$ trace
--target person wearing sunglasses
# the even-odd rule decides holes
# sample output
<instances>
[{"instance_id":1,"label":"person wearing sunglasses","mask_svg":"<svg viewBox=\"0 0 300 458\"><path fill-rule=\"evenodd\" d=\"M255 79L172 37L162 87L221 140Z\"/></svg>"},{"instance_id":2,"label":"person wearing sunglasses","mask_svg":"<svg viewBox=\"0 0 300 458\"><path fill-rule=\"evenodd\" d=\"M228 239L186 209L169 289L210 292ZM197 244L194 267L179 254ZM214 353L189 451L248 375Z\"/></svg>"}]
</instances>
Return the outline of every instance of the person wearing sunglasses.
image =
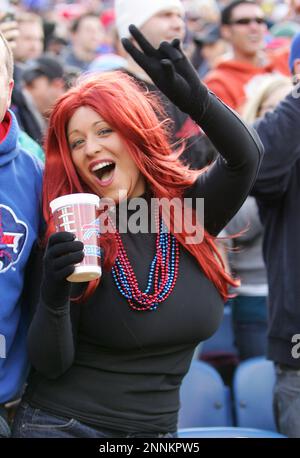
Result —
<instances>
[{"instance_id":1,"label":"person wearing sunglasses","mask_svg":"<svg viewBox=\"0 0 300 458\"><path fill-rule=\"evenodd\" d=\"M263 74L276 72L280 72L287 75L289 74L286 58L283 62L283 56L274 56L268 55L264 48L264 39L267 29L263 11L260 6L251 0L235 0L227 5L222 11L221 16L221 35L231 46L232 51L230 57L222 59L218 64L206 77L205 81L209 88L228 105L241 113L246 98L247 88L247 84L254 78Z\"/></svg>"}]
</instances>

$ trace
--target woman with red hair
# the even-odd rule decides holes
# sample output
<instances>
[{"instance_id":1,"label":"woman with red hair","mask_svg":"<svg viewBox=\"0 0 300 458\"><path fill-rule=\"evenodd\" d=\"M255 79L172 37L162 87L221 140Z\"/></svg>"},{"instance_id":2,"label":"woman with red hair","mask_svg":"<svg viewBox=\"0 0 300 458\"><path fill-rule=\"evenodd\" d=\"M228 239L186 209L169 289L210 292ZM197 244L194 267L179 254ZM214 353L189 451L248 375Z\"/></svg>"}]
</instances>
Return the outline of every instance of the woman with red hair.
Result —
<instances>
[{"instance_id":1,"label":"woman with red hair","mask_svg":"<svg viewBox=\"0 0 300 458\"><path fill-rule=\"evenodd\" d=\"M179 42L163 43L158 50L153 49L135 27L130 31L143 50L138 50L126 39L123 44L133 57L149 74L158 87L182 110L188 113L204 130L221 154L211 167L203 171L192 171L180 161L180 151L172 152L164 122L158 122L159 105L150 94L145 94L128 75L119 72L103 74L81 81L57 102L51 115L46 144L46 161L43 196L47 246L45 250L40 300L31 324L28 337L29 353L33 367L23 399L15 419L13 434L19 437L176 437L180 384L189 367L195 347L214 333L222 318L224 300L228 297L227 286L237 284L225 271L213 239L242 205L255 179L261 158L261 147L259 142L236 115L206 89L179 47ZM166 222L158 206L154 204L156 231L120 231L120 222L117 218L115 231L101 235L104 271L100 280L84 284L72 284L65 279L74 271L74 265L83 259L83 244L69 232L55 233L48 203L55 198L70 193L90 192L114 202L119 210L123 203L120 191L128 198L128 215L132 215L131 204L134 198L141 197L149 204L153 198L190 202L183 215L171 213L170 221ZM198 198L204 199L204 240L191 242L189 229L176 230L178 221L190 214L195 222L198 218L196 211Z\"/></svg>"}]
</instances>

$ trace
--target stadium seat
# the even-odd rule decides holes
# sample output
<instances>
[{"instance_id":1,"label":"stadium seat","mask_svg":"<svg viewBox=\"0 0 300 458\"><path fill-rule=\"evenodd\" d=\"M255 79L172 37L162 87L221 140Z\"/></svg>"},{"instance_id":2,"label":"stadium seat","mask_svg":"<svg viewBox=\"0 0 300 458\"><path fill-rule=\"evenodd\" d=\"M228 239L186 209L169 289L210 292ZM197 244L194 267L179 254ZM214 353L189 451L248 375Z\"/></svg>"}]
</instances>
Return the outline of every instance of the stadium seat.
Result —
<instances>
[{"instance_id":1,"label":"stadium seat","mask_svg":"<svg viewBox=\"0 0 300 458\"><path fill-rule=\"evenodd\" d=\"M214 367L221 375L225 384L231 386L233 374L239 362L238 351L234 344L234 336L232 324L231 308L230 301L225 305L223 318L220 326L214 335L202 343L198 356L199 360L206 362Z\"/></svg>"},{"instance_id":2,"label":"stadium seat","mask_svg":"<svg viewBox=\"0 0 300 458\"><path fill-rule=\"evenodd\" d=\"M200 351L200 355L210 353L214 353L219 351L224 352L231 354L237 355L237 350L234 344L234 337L232 325L231 306L227 304L224 308L224 313L223 318L221 324L216 332L210 338L203 342Z\"/></svg>"},{"instance_id":3,"label":"stadium seat","mask_svg":"<svg viewBox=\"0 0 300 458\"><path fill-rule=\"evenodd\" d=\"M179 417L178 428L184 428L206 426L227 426L232 425L231 404L230 393L228 388L224 384L221 377L215 369L206 363L194 360L191 364L190 369L183 381L180 391L180 400L181 406L179 412Z\"/></svg>"},{"instance_id":4,"label":"stadium seat","mask_svg":"<svg viewBox=\"0 0 300 458\"><path fill-rule=\"evenodd\" d=\"M233 387L234 407L236 419L236 425L240 427L249 428L255 428L264 429L272 431L276 431L272 402L273 396L273 389L275 381L275 371L273 363L267 360L263 357L255 357L240 363L235 372L233 380Z\"/></svg>"},{"instance_id":5,"label":"stadium seat","mask_svg":"<svg viewBox=\"0 0 300 458\"><path fill-rule=\"evenodd\" d=\"M231 427L202 427L200 428L194 428L178 429L178 438L285 438L287 437L273 431L249 428Z\"/></svg>"}]
</instances>

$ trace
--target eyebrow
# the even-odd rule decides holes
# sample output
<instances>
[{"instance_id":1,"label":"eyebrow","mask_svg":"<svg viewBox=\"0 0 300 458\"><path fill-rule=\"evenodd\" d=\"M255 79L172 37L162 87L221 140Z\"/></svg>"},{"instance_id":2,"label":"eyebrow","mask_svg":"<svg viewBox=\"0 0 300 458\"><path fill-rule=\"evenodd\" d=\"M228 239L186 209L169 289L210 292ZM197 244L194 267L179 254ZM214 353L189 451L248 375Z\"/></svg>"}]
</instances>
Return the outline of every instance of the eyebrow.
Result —
<instances>
[{"instance_id":1,"label":"eyebrow","mask_svg":"<svg viewBox=\"0 0 300 458\"><path fill-rule=\"evenodd\" d=\"M69 133L67 133L68 137L72 134L75 133L80 133L80 130L76 129L74 130ZM92 125L93 127L97 125L97 124L106 123L107 125L106 121L102 120L101 121L97 121Z\"/></svg>"}]
</instances>

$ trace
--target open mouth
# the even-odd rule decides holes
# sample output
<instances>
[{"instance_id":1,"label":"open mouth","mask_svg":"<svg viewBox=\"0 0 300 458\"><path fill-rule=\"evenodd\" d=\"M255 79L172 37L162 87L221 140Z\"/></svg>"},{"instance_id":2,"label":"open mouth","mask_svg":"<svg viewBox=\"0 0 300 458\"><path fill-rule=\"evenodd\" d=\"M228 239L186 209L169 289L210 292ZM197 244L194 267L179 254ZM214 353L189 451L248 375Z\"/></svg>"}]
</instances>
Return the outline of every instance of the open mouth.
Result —
<instances>
[{"instance_id":1,"label":"open mouth","mask_svg":"<svg viewBox=\"0 0 300 458\"><path fill-rule=\"evenodd\" d=\"M96 164L91 170L92 172L96 177L103 185L108 184L111 180L113 176L116 165L115 163L111 161L106 161L108 162L104 162Z\"/></svg>"}]
</instances>

